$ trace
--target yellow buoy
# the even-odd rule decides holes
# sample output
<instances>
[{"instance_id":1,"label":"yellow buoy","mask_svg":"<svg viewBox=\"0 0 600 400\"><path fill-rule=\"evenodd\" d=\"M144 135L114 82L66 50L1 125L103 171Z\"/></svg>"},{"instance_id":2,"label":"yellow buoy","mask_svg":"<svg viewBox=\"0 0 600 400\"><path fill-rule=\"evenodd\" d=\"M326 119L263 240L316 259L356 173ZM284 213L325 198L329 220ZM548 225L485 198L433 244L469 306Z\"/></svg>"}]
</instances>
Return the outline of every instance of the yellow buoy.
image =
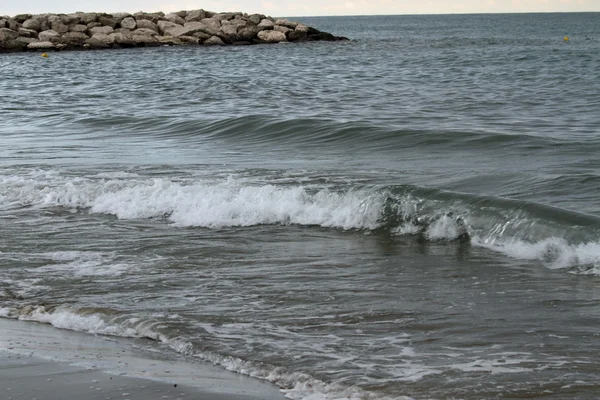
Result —
<instances>
[{"instance_id":1,"label":"yellow buoy","mask_svg":"<svg viewBox=\"0 0 600 400\"><path fill-rule=\"evenodd\" d=\"M48 58L48 54L46 53L42 53L41 56L45 58Z\"/></svg>"},{"instance_id":2,"label":"yellow buoy","mask_svg":"<svg viewBox=\"0 0 600 400\"><path fill-rule=\"evenodd\" d=\"M569 41L569 37L567 36L565 36L564 39L565 42L568 42Z\"/></svg>"}]
</instances>

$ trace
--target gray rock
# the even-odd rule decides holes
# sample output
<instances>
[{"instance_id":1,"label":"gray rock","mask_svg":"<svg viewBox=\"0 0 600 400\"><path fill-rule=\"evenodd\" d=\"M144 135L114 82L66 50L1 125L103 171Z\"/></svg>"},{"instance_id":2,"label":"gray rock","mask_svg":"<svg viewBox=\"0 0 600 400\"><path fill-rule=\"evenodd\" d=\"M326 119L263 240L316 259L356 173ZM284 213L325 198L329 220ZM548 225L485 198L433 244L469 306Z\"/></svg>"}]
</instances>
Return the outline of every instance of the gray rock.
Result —
<instances>
[{"instance_id":1,"label":"gray rock","mask_svg":"<svg viewBox=\"0 0 600 400\"><path fill-rule=\"evenodd\" d=\"M83 46L84 47L90 49L105 49L113 47L105 42L94 37L91 38L86 40Z\"/></svg>"},{"instance_id":2,"label":"gray rock","mask_svg":"<svg viewBox=\"0 0 600 400\"><path fill-rule=\"evenodd\" d=\"M62 14L64 15L60 15L61 20L65 25L69 26L78 24L80 21L79 15L75 14Z\"/></svg>"},{"instance_id":3,"label":"gray rock","mask_svg":"<svg viewBox=\"0 0 600 400\"><path fill-rule=\"evenodd\" d=\"M69 31L76 32L80 32L84 33L89 30L88 29L86 25L78 24L74 25L72 25L69 27Z\"/></svg>"},{"instance_id":4,"label":"gray rock","mask_svg":"<svg viewBox=\"0 0 600 400\"><path fill-rule=\"evenodd\" d=\"M119 13L114 13L113 12L112 17L116 19L120 22L124 19L133 16L129 13L125 12L117 12Z\"/></svg>"},{"instance_id":5,"label":"gray rock","mask_svg":"<svg viewBox=\"0 0 600 400\"><path fill-rule=\"evenodd\" d=\"M157 37L158 41L163 45L174 46L183 44L183 42L181 39L169 36L167 37ZM159 23L161 22L160 20Z\"/></svg>"},{"instance_id":6,"label":"gray rock","mask_svg":"<svg viewBox=\"0 0 600 400\"><path fill-rule=\"evenodd\" d=\"M185 18L185 22L194 22L194 21L198 22L202 20L203 19L207 18L206 11L202 9L197 9L199 10L192 10L187 12L184 18Z\"/></svg>"},{"instance_id":7,"label":"gray rock","mask_svg":"<svg viewBox=\"0 0 600 400\"><path fill-rule=\"evenodd\" d=\"M107 35L114 32L114 30L112 27L108 26L97 26L99 27L94 27L90 29L89 30L90 34L93 36L100 33L107 34Z\"/></svg>"},{"instance_id":8,"label":"gray rock","mask_svg":"<svg viewBox=\"0 0 600 400\"><path fill-rule=\"evenodd\" d=\"M222 25L221 29L224 35L228 37L235 38L237 35L237 26L233 24L228 21L224 21Z\"/></svg>"},{"instance_id":9,"label":"gray rock","mask_svg":"<svg viewBox=\"0 0 600 400\"><path fill-rule=\"evenodd\" d=\"M239 41L247 41L251 42L252 40L253 39L257 37L257 35L261 30L262 29L255 25L250 25L239 30L237 34L237 37Z\"/></svg>"},{"instance_id":10,"label":"gray rock","mask_svg":"<svg viewBox=\"0 0 600 400\"><path fill-rule=\"evenodd\" d=\"M266 30L264 31L260 31L257 36L259 39L268 43L276 43L283 42L287 41L286 35L282 32L271 30Z\"/></svg>"},{"instance_id":11,"label":"gray rock","mask_svg":"<svg viewBox=\"0 0 600 400\"><path fill-rule=\"evenodd\" d=\"M58 16L50 16L48 19L50 26L51 30L53 30L61 34L67 33L69 30L68 26L63 23L62 19Z\"/></svg>"},{"instance_id":12,"label":"gray rock","mask_svg":"<svg viewBox=\"0 0 600 400\"><path fill-rule=\"evenodd\" d=\"M98 22L99 22L104 26L108 26L114 29L117 27L117 26L121 21L118 19L111 16L111 17L104 15L102 15L98 17Z\"/></svg>"},{"instance_id":13,"label":"gray rock","mask_svg":"<svg viewBox=\"0 0 600 400\"><path fill-rule=\"evenodd\" d=\"M297 27L298 23L296 22L290 21L287 19L278 19L275 21L275 25L278 25L287 27L291 29L295 29Z\"/></svg>"},{"instance_id":14,"label":"gray rock","mask_svg":"<svg viewBox=\"0 0 600 400\"><path fill-rule=\"evenodd\" d=\"M18 14L13 17L14 20L20 24L21 24L25 21L32 18L32 15L30 14Z\"/></svg>"},{"instance_id":15,"label":"gray rock","mask_svg":"<svg viewBox=\"0 0 600 400\"><path fill-rule=\"evenodd\" d=\"M294 30L290 28L282 25L275 25L273 30L281 32L285 34L292 31Z\"/></svg>"},{"instance_id":16,"label":"gray rock","mask_svg":"<svg viewBox=\"0 0 600 400\"><path fill-rule=\"evenodd\" d=\"M26 48L28 43L23 43L25 42L18 40L21 38L16 38L18 39L11 39L4 42L0 42L0 49L1 49L8 52L15 52L22 51Z\"/></svg>"},{"instance_id":17,"label":"gray rock","mask_svg":"<svg viewBox=\"0 0 600 400\"><path fill-rule=\"evenodd\" d=\"M61 43L66 45L69 46L82 46L88 38L90 37L85 34L80 32L68 32L63 35L61 39Z\"/></svg>"},{"instance_id":18,"label":"gray rock","mask_svg":"<svg viewBox=\"0 0 600 400\"><path fill-rule=\"evenodd\" d=\"M223 21L228 21L233 19L238 13L220 13L215 15L211 18L213 18L222 22Z\"/></svg>"},{"instance_id":19,"label":"gray rock","mask_svg":"<svg viewBox=\"0 0 600 400\"><path fill-rule=\"evenodd\" d=\"M208 39L212 36L204 32L200 31L192 34L191 36L196 38L200 40L200 41L204 41Z\"/></svg>"},{"instance_id":20,"label":"gray rock","mask_svg":"<svg viewBox=\"0 0 600 400\"><path fill-rule=\"evenodd\" d=\"M33 30L37 32L41 31L41 21L37 18L30 18L22 23L22 27L26 29Z\"/></svg>"},{"instance_id":21,"label":"gray rock","mask_svg":"<svg viewBox=\"0 0 600 400\"><path fill-rule=\"evenodd\" d=\"M8 23L7 19L3 18L0 18L0 28L7 28L8 24Z\"/></svg>"},{"instance_id":22,"label":"gray rock","mask_svg":"<svg viewBox=\"0 0 600 400\"><path fill-rule=\"evenodd\" d=\"M98 33L93 35L90 39L94 39L95 41L99 41L107 45L107 46L111 46L115 43L115 39L114 35L111 35L102 33ZM88 43L88 41L85 42Z\"/></svg>"},{"instance_id":23,"label":"gray rock","mask_svg":"<svg viewBox=\"0 0 600 400\"><path fill-rule=\"evenodd\" d=\"M19 23L13 19L12 18L8 18L6 21L6 25L5 23L6 28L16 31L18 31L19 25Z\"/></svg>"},{"instance_id":24,"label":"gray rock","mask_svg":"<svg viewBox=\"0 0 600 400\"><path fill-rule=\"evenodd\" d=\"M262 30L266 30L273 29L275 24L274 23L274 22L269 19L265 19L262 19L260 23L258 25Z\"/></svg>"},{"instance_id":25,"label":"gray rock","mask_svg":"<svg viewBox=\"0 0 600 400\"><path fill-rule=\"evenodd\" d=\"M289 32L286 35L288 41L293 42L297 42L306 41L307 39L307 33L302 31L294 30Z\"/></svg>"},{"instance_id":26,"label":"gray rock","mask_svg":"<svg viewBox=\"0 0 600 400\"><path fill-rule=\"evenodd\" d=\"M132 33L131 39L139 46L147 46L158 45L160 44L158 40L152 35L148 34L138 33L139 29Z\"/></svg>"},{"instance_id":27,"label":"gray rock","mask_svg":"<svg viewBox=\"0 0 600 400\"><path fill-rule=\"evenodd\" d=\"M137 23L135 19L131 17L126 17L120 22L120 26L123 28L133 30L135 30L137 26Z\"/></svg>"},{"instance_id":28,"label":"gray rock","mask_svg":"<svg viewBox=\"0 0 600 400\"><path fill-rule=\"evenodd\" d=\"M19 29L18 34L20 35L18 36L29 38L37 38L38 36L38 32L32 29L20 28Z\"/></svg>"},{"instance_id":29,"label":"gray rock","mask_svg":"<svg viewBox=\"0 0 600 400\"><path fill-rule=\"evenodd\" d=\"M96 13L84 13L80 15L79 19L82 24L86 24L87 25L94 22L97 22L98 16L98 14Z\"/></svg>"},{"instance_id":30,"label":"gray rock","mask_svg":"<svg viewBox=\"0 0 600 400\"><path fill-rule=\"evenodd\" d=\"M253 14L249 16L247 20L251 23L255 25L258 25L264 18L264 16L260 14Z\"/></svg>"},{"instance_id":31,"label":"gray rock","mask_svg":"<svg viewBox=\"0 0 600 400\"><path fill-rule=\"evenodd\" d=\"M184 18L180 17L177 13L170 13L164 16L165 20L179 25L184 25L185 21L186 22Z\"/></svg>"},{"instance_id":32,"label":"gray rock","mask_svg":"<svg viewBox=\"0 0 600 400\"><path fill-rule=\"evenodd\" d=\"M114 43L119 45L123 47L130 47L135 45L135 43L132 38L131 35L120 32L116 32L108 35L114 39Z\"/></svg>"},{"instance_id":33,"label":"gray rock","mask_svg":"<svg viewBox=\"0 0 600 400\"><path fill-rule=\"evenodd\" d=\"M206 18L201 21L206 27L204 31L205 32L214 36L220 36L222 33L221 27L221 23L219 20L212 18Z\"/></svg>"},{"instance_id":34,"label":"gray rock","mask_svg":"<svg viewBox=\"0 0 600 400\"><path fill-rule=\"evenodd\" d=\"M158 32L162 34L163 36L170 29L181 27L183 26L167 20L162 20L158 22Z\"/></svg>"},{"instance_id":35,"label":"gray rock","mask_svg":"<svg viewBox=\"0 0 600 400\"><path fill-rule=\"evenodd\" d=\"M38 42L39 40L35 38L29 37L23 37L21 36L13 40L23 43L25 48L28 44Z\"/></svg>"},{"instance_id":36,"label":"gray rock","mask_svg":"<svg viewBox=\"0 0 600 400\"><path fill-rule=\"evenodd\" d=\"M188 12L189 11L183 10L176 12L173 13L175 14L184 19L185 19Z\"/></svg>"},{"instance_id":37,"label":"gray rock","mask_svg":"<svg viewBox=\"0 0 600 400\"><path fill-rule=\"evenodd\" d=\"M40 32L38 35L38 39L42 42L48 42L57 43L60 41L61 35L58 33L52 30L47 30Z\"/></svg>"},{"instance_id":38,"label":"gray rock","mask_svg":"<svg viewBox=\"0 0 600 400\"><path fill-rule=\"evenodd\" d=\"M200 43L200 39L196 38L198 37L190 36L179 36L177 39L181 40L184 43L190 45L196 45Z\"/></svg>"},{"instance_id":39,"label":"gray rock","mask_svg":"<svg viewBox=\"0 0 600 400\"><path fill-rule=\"evenodd\" d=\"M221 38L217 36L213 36L208 39L204 41L203 42L204 45L225 45L225 44Z\"/></svg>"},{"instance_id":40,"label":"gray rock","mask_svg":"<svg viewBox=\"0 0 600 400\"><path fill-rule=\"evenodd\" d=\"M301 32L307 33L309 31L309 27L303 24L300 24L300 23L296 26L295 30Z\"/></svg>"},{"instance_id":41,"label":"gray rock","mask_svg":"<svg viewBox=\"0 0 600 400\"><path fill-rule=\"evenodd\" d=\"M52 42L48 41L40 41L36 42L28 43L27 48L33 50L48 50L55 49L56 47Z\"/></svg>"},{"instance_id":42,"label":"gray rock","mask_svg":"<svg viewBox=\"0 0 600 400\"><path fill-rule=\"evenodd\" d=\"M87 24L87 28L90 29L97 27L102 27L102 24L98 22L91 22Z\"/></svg>"},{"instance_id":43,"label":"gray rock","mask_svg":"<svg viewBox=\"0 0 600 400\"><path fill-rule=\"evenodd\" d=\"M20 34L16 31L11 30L7 28L0 28L0 42L7 42L5 41L16 39L19 35Z\"/></svg>"},{"instance_id":44,"label":"gray rock","mask_svg":"<svg viewBox=\"0 0 600 400\"><path fill-rule=\"evenodd\" d=\"M148 29L158 33L158 28L157 24L149 20L141 19L137 21L137 28L140 29Z\"/></svg>"},{"instance_id":45,"label":"gray rock","mask_svg":"<svg viewBox=\"0 0 600 400\"><path fill-rule=\"evenodd\" d=\"M157 36L160 34L159 33L151 29L145 28L138 28L132 32L132 35L153 36Z\"/></svg>"},{"instance_id":46,"label":"gray rock","mask_svg":"<svg viewBox=\"0 0 600 400\"><path fill-rule=\"evenodd\" d=\"M161 12L153 13L137 12L139 13L134 13L133 16L139 24L140 19L141 20L147 20L156 23L161 19L164 17L164 13Z\"/></svg>"}]
</instances>

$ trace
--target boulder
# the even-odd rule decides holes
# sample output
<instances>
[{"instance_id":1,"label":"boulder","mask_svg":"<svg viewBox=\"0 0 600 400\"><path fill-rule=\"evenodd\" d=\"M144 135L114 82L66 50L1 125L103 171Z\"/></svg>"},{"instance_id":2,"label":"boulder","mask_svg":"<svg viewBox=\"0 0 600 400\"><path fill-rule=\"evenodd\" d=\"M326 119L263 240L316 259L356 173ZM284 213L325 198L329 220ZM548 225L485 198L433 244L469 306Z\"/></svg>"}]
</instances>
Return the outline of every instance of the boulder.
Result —
<instances>
[{"instance_id":1,"label":"boulder","mask_svg":"<svg viewBox=\"0 0 600 400\"><path fill-rule=\"evenodd\" d=\"M183 44L183 42L181 39L169 36L165 37L157 37L158 41L163 45L174 46ZM160 20L159 23L161 22Z\"/></svg>"},{"instance_id":2,"label":"boulder","mask_svg":"<svg viewBox=\"0 0 600 400\"><path fill-rule=\"evenodd\" d=\"M132 33L131 38L136 45L141 46L155 46L160 45L160 43L154 36L150 34L138 33L139 29Z\"/></svg>"},{"instance_id":3,"label":"boulder","mask_svg":"<svg viewBox=\"0 0 600 400\"><path fill-rule=\"evenodd\" d=\"M309 27L303 24L298 24L295 29L297 31L307 33L309 31Z\"/></svg>"},{"instance_id":4,"label":"boulder","mask_svg":"<svg viewBox=\"0 0 600 400\"><path fill-rule=\"evenodd\" d=\"M262 30L268 30L273 29L275 25L274 22L269 19L265 19L267 18L263 19L262 19L258 25L261 29Z\"/></svg>"},{"instance_id":5,"label":"boulder","mask_svg":"<svg viewBox=\"0 0 600 400\"><path fill-rule=\"evenodd\" d=\"M112 18L118 19L119 23L124 19L133 16L129 13L125 12L118 12L112 14Z\"/></svg>"},{"instance_id":6,"label":"boulder","mask_svg":"<svg viewBox=\"0 0 600 400\"><path fill-rule=\"evenodd\" d=\"M90 29L89 30L90 34L93 36L100 33L107 34L107 35L114 32L114 30L112 27L108 26L97 26L99 27L94 27Z\"/></svg>"},{"instance_id":7,"label":"boulder","mask_svg":"<svg viewBox=\"0 0 600 400\"><path fill-rule=\"evenodd\" d=\"M259 39L265 42L270 43L276 43L283 42L287 41L286 35L282 32L271 30L263 30L265 31L260 31L257 36Z\"/></svg>"},{"instance_id":8,"label":"boulder","mask_svg":"<svg viewBox=\"0 0 600 400\"><path fill-rule=\"evenodd\" d=\"M8 23L7 19L3 18L0 18L0 28L6 28L8 27Z\"/></svg>"},{"instance_id":9,"label":"boulder","mask_svg":"<svg viewBox=\"0 0 600 400\"><path fill-rule=\"evenodd\" d=\"M57 43L60 41L61 35L58 33L52 30L47 30L40 32L38 35L38 39L42 42L48 42Z\"/></svg>"},{"instance_id":10,"label":"boulder","mask_svg":"<svg viewBox=\"0 0 600 400\"><path fill-rule=\"evenodd\" d=\"M275 25L278 25L287 27L291 29L295 29L299 23L290 21L287 19L278 19L275 21Z\"/></svg>"},{"instance_id":11,"label":"boulder","mask_svg":"<svg viewBox=\"0 0 600 400\"><path fill-rule=\"evenodd\" d=\"M86 41L86 43L96 44L96 40L103 43L109 47L113 45L115 42L115 37L112 35L102 33L98 33L93 35L90 39L94 39L94 42L92 42Z\"/></svg>"},{"instance_id":12,"label":"boulder","mask_svg":"<svg viewBox=\"0 0 600 400\"><path fill-rule=\"evenodd\" d=\"M166 15L165 15L164 19L167 21L180 25L185 25L183 24L187 21L185 19L181 17L176 13L170 13ZM202 19L201 17L200 20Z\"/></svg>"},{"instance_id":13,"label":"boulder","mask_svg":"<svg viewBox=\"0 0 600 400\"><path fill-rule=\"evenodd\" d=\"M83 13L79 16L79 20L82 24L86 24L87 25L94 22L97 22L98 16L98 14L96 13Z\"/></svg>"},{"instance_id":14,"label":"boulder","mask_svg":"<svg viewBox=\"0 0 600 400\"><path fill-rule=\"evenodd\" d=\"M69 26L78 24L80 21L79 15L75 14L63 14L61 15L60 16L61 20L65 25Z\"/></svg>"},{"instance_id":15,"label":"boulder","mask_svg":"<svg viewBox=\"0 0 600 400\"><path fill-rule=\"evenodd\" d=\"M288 32L286 35L288 41L293 42L297 42L306 41L308 40L306 32L295 30Z\"/></svg>"},{"instance_id":16,"label":"boulder","mask_svg":"<svg viewBox=\"0 0 600 400\"><path fill-rule=\"evenodd\" d=\"M258 34L261 30L258 26L254 25L250 25L241 29L237 31L237 37L239 41L247 41L251 42L254 38L256 38Z\"/></svg>"},{"instance_id":17,"label":"boulder","mask_svg":"<svg viewBox=\"0 0 600 400\"><path fill-rule=\"evenodd\" d=\"M163 35L170 29L181 27L183 26L176 23L165 20L160 20L157 25L158 27L158 32Z\"/></svg>"},{"instance_id":18,"label":"boulder","mask_svg":"<svg viewBox=\"0 0 600 400\"><path fill-rule=\"evenodd\" d=\"M156 23L161 19L164 17L164 13L161 12L153 13L137 12L139 13L134 13L133 16L139 24L140 19L141 20L147 20Z\"/></svg>"},{"instance_id":19,"label":"boulder","mask_svg":"<svg viewBox=\"0 0 600 400\"><path fill-rule=\"evenodd\" d=\"M7 42L5 41L16 39L19 35L19 33L10 29L6 28L0 28L0 42Z\"/></svg>"},{"instance_id":20,"label":"boulder","mask_svg":"<svg viewBox=\"0 0 600 400\"><path fill-rule=\"evenodd\" d=\"M132 38L131 35L124 33L120 32L116 32L108 35L113 38L114 42L115 45L119 45L121 47L130 47L135 46L135 43Z\"/></svg>"},{"instance_id":21,"label":"boulder","mask_svg":"<svg viewBox=\"0 0 600 400\"><path fill-rule=\"evenodd\" d=\"M27 48L31 50L48 50L55 49L56 47L52 42L48 41L40 41L36 42L28 43Z\"/></svg>"},{"instance_id":22,"label":"boulder","mask_svg":"<svg viewBox=\"0 0 600 400\"><path fill-rule=\"evenodd\" d=\"M108 26L112 28L113 28L113 31L121 21L117 18L115 18L111 16L106 15L102 15L98 17L98 22L99 22L104 26Z\"/></svg>"},{"instance_id":23,"label":"boulder","mask_svg":"<svg viewBox=\"0 0 600 400\"><path fill-rule=\"evenodd\" d=\"M212 18L206 18L201 21L206 27L204 31L205 32L214 36L220 36L222 33L221 27L221 23L219 20Z\"/></svg>"},{"instance_id":24,"label":"boulder","mask_svg":"<svg viewBox=\"0 0 600 400\"><path fill-rule=\"evenodd\" d=\"M202 31L199 31L194 33L191 36L196 38L200 40L200 41L204 41L210 38L212 36Z\"/></svg>"},{"instance_id":25,"label":"boulder","mask_svg":"<svg viewBox=\"0 0 600 400\"><path fill-rule=\"evenodd\" d=\"M204 41L203 42L204 45L225 45L225 44L221 38L217 36L213 36L208 39Z\"/></svg>"},{"instance_id":26,"label":"boulder","mask_svg":"<svg viewBox=\"0 0 600 400\"><path fill-rule=\"evenodd\" d=\"M273 30L281 32L285 34L292 31L294 30L290 28L282 25L275 25L273 29Z\"/></svg>"},{"instance_id":27,"label":"boulder","mask_svg":"<svg viewBox=\"0 0 600 400\"><path fill-rule=\"evenodd\" d=\"M239 13L220 13L215 15L211 18L213 18L222 22L223 21L228 21L234 19L234 17Z\"/></svg>"},{"instance_id":28,"label":"boulder","mask_svg":"<svg viewBox=\"0 0 600 400\"><path fill-rule=\"evenodd\" d=\"M16 39L11 39L4 42L0 42L0 49L2 49L7 52L17 52L25 50L28 44L22 41L18 38Z\"/></svg>"},{"instance_id":29,"label":"boulder","mask_svg":"<svg viewBox=\"0 0 600 400\"><path fill-rule=\"evenodd\" d=\"M32 18L32 15L30 14L19 14L13 17L13 18L17 23L21 24L25 22L27 20Z\"/></svg>"},{"instance_id":30,"label":"boulder","mask_svg":"<svg viewBox=\"0 0 600 400\"><path fill-rule=\"evenodd\" d=\"M257 25L265 18L263 15L259 14L252 14L247 18L248 22L253 23L251 24Z\"/></svg>"},{"instance_id":31,"label":"boulder","mask_svg":"<svg viewBox=\"0 0 600 400\"><path fill-rule=\"evenodd\" d=\"M34 30L33 29L19 28L18 33L19 36L29 38L36 38L38 37L38 33Z\"/></svg>"},{"instance_id":32,"label":"boulder","mask_svg":"<svg viewBox=\"0 0 600 400\"><path fill-rule=\"evenodd\" d=\"M102 27L102 24L98 22L91 22L87 24L87 28L90 29L97 27Z\"/></svg>"},{"instance_id":33,"label":"boulder","mask_svg":"<svg viewBox=\"0 0 600 400\"><path fill-rule=\"evenodd\" d=\"M83 46L84 48L93 49L105 49L113 47L105 42L94 37L93 37L86 40L84 45ZM103 34L98 34L101 35L105 35Z\"/></svg>"},{"instance_id":34,"label":"boulder","mask_svg":"<svg viewBox=\"0 0 600 400\"><path fill-rule=\"evenodd\" d=\"M185 18L185 22L195 22L193 21L199 22L203 19L207 18L206 12L204 10L200 9L198 10L192 10L187 12L184 18Z\"/></svg>"},{"instance_id":35,"label":"boulder","mask_svg":"<svg viewBox=\"0 0 600 400\"><path fill-rule=\"evenodd\" d=\"M200 43L200 39L196 38L198 37L190 36L179 36L177 39L181 41L185 44L192 45L196 45Z\"/></svg>"},{"instance_id":36,"label":"boulder","mask_svg":"<svg viewBox=\"0 0 600 400\"><path fill-rule=\"evenodd\" d=\"M28 19L22 23L22 28L33 30L37 32L41 31L41 21L37 18L31 18L29 19Z\"/></svg>"},{"instance_id":37,"label":"boulder","mask_svg":"<svg viewBox=\"0 0 600 400\"><path fill-rule=\"evenodd\" d=\"M237 35L237 26L233 24L228 21L224 21L222 25L221 29L224 35L231 38L235 38Z\"/></svg>"},{"instance_id":38,"label":"boulder","mask_svg":"<svg viewBox=\"0 0 600 400\"><path fill-rule=\"evenodd\" d=\"M158 33L158 28L157 24L149 20L141 19L137 21L137 29L148 29Z\"/></svg>"},{"instance_id":39,"label":"boulder","mask_svg":"<svg viewBox=\"0 0 600 400\"><path fill-rule=\"evenodd\" d=\"M151 29L145 28L139 28L132 32L132 35L139 35L158 36L159 34L159 33Z\"/></svg>"},{"instance_id":40,"label":"boulder","mask_svg":"<svg viewBox=\"0 0 600 400\"><path fill-rule=\"evenodd\" d=\"M80 32L84 33L88 31L88 29L86 25L78 24L74 25L72 25L69 27L69 31L74 32Z\"/></svg>"},{"instance_id":41,"label":"boulder","mask_svg":"<svg viewBox=\"0 0 600 400\"><path fill-rule=\"evenodd\" d=\"M135 19L131 17L126 17L120 22L120 26L123 28L133 30L135 30L137 26L137 23Z\"/></svg>"},{"instance_id":42,"label":"boulder","mask_svg":"<svg viewBox=\"0 0 600 400\"><path fill-rule=\"evenodd\" d=\"M61 34L67 33L69 30L68 26L63 23L62 19L58 16L51 16L47 19L50 25L51 30L53 30Z\"/></svg>"},{"instance_id":43,"label":"boulder","mask_svg":"<svg viewBox=\"0 0 600 400\"><path fill-rule=\"evenodd\" d=\"M85 34L80 32L68 32L63 35L61 39L61 43L66 45L69 46L82 46L89 38L90 37Z\"/></svg>"}]
</instances>

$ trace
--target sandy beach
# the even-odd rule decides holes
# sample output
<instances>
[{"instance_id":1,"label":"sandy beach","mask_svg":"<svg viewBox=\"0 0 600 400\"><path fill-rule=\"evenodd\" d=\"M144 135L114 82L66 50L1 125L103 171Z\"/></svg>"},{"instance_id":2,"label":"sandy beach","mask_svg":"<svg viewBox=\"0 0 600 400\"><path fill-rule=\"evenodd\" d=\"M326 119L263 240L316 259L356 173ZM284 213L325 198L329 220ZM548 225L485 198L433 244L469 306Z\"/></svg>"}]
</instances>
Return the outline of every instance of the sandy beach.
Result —
<instances>
[{"instance_id":1,"label":"sandy beach","mask_svg":"<svg viewBox=\"0 0 600 400\"><path fill-rule=\"evenodd\" d=\"M146 340L116 339L57 329L48 325L0 318L0 398L15 400L27 399L50 400L67 399L196 399L221 400L284 399L278 389L270 385L248 377L226 371L199 361L195 362L179 355L165 356L165 352L152 352L153 343Z\"/></svg>"}]
</instances>

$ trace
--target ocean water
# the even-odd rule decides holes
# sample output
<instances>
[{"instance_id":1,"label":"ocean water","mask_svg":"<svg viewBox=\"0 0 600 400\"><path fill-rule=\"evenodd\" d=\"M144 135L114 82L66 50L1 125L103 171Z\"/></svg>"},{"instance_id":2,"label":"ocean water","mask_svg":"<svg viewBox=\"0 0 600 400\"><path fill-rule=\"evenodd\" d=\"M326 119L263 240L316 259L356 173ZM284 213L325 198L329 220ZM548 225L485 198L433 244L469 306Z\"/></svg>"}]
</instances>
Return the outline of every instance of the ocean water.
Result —
<instances>
[{"instance_id":1,"label":"ocean water","mask_svg":"<svg viewBox=\"0 0 600 400\"><path fill-rule=\"evenodd\" d=\"M552 14L295 18L320 29L352 38L349 42L269 45L239 48L167 47L132 50L52 53L47 60L34 53L0 55L0 315L101 335L147 338L156 351L180 353L276 384L289 399L487 399L498 398L593 399L600 387L600 13Z\"/></svg>"}]
</instances>

